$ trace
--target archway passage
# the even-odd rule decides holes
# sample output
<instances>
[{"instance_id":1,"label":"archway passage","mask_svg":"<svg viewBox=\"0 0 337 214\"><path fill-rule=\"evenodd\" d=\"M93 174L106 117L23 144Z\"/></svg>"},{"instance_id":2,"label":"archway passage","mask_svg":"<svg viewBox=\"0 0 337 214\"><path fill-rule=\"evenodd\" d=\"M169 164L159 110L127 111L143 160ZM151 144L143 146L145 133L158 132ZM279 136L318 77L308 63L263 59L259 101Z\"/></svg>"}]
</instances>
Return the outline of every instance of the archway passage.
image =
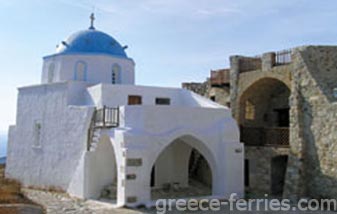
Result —
<instances>
[{"instance_id":1,"label":"archway passage","mask_svg":"<svg viewBox=\"0 0 337 214\"><path fill-rule=\"evenodd\" d=\"M206 158L198 149L193 147L193 142L186 143L181 137L171 143L169 146L164 149L157 159L152 169L151 176L151 196L152 200L158 199L179 198L199 197L212 195L212 170Z\"/></svg>"},{"instance_id":2,"label":"archway passage","mask_svg":"<svg viewBox=\"0 0 337 214\"><path fill-rule=\"evenodd\" d=\"M117 199L117 170L116 157L114 149L111 141L109 136L102 136L100 140L97 144L97 148L90 155L90 172L89 187L92 197L92 198L103 199L109 201L115 202Z\"/></svg>"},{"instance_id":3,"label":"archway passage","mask_svg":"<svg viewBox=\"0 0 337 214\"><path fill-rule=\"evenodd\" d=\"M290 89L282 82L276 79L270 78L265 78L256 82L245 91L240 98L240 108L239 121L241 129L241 140L247 145L256 145L260 146L267 145L289 145L289 111L290 107L289 105Z\"/></svg>"}]
</instances>

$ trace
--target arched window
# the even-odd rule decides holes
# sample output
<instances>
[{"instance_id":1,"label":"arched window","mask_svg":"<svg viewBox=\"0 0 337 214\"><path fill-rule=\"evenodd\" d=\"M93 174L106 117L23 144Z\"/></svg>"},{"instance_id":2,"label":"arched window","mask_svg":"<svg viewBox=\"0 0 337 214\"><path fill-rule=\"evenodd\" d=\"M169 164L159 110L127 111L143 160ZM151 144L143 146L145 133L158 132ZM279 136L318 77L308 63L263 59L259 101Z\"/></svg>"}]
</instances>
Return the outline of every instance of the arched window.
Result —
<instances>
[{"instance_id":1,"label":"arched window","mask_svg":"<svg viewBox=\"0 0 337 214\"><path fill-rule=\"evenodd\" d=\"M120 84L121 82L121 69L119 65L118 64L114 64L112 67L111 82L113 84Z\"/></svg>"},{"instance_id":2,"label":"arched window","mask_svg":"<svg viewBox=\"0 0 337 214\"><path fill-rule=\"evenodd\" d=\"M52 83L54 79L55 65L54 63L51 63L48 68L48 83Z\"/></svg>"},{"instance_id":3,"label":"arched window","mask_svg":"<svg viewBox=\"0 0 337 214\"><path fill-rule=\"evenodd\" d=\"M76 63L75 68L75 75L74 79L78 81L86 81L87 77L87 66L85 62L81 61L80 61Z\"/></svg>"}]
</instances>

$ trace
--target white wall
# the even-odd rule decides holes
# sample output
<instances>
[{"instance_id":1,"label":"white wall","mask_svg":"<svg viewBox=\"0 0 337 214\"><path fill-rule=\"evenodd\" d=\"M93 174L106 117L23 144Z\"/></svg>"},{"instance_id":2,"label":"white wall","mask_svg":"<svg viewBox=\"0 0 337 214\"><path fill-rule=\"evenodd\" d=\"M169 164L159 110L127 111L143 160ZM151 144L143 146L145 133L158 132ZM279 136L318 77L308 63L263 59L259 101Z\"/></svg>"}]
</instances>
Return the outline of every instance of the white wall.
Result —
<instances>
[{"instance_id":1,"label":"white wall","mask_svg":"<svg viewBox=\"0 0 337 214\"><path fill-rule=\"evenodd\" d=\"M163 187L163 184L167 183L171 184L178 183L180 187L187 187L189 179L189 162L192 148L183 142L178 140L174 142L163 151L158 158L155 164L155 187Z\"/></svg>"},{"instance_id":2,"label":"white wall","mask_svg":"<svg viewBox=\"0 0 337 214\"><path fill-rule=\"evenodd\" d=\"M200 152L208 162L212 172L212 191L214 197L228 198L231 192L238 194L243 197L243 146L239 140L239 130L234 120L227 109L198 108L180 107L175 108L152 106L126 106L121 109L122 120L120 130L124 130L124 136L123 141L127 151L127 158L141 158L143 162L142 167L127 167L126 171L129 173L137 174L137 180L130 182L126 180L125 198L135 196L139 199L136 204L129 204L130 206L144 203L148 203L151 199L150 186L151 173L153 164L157 161L160 154L171 144L177 139L180 139ZM170 171L170 167L165 169Z\"/></svg>"},{"instance_id":3,"label":"white wall","mask_svg":"<svg viewBox=\"0 0 337 214\"><path fill-rule=\"evenodd\" d=\"M88 185L87 193L91 198L98 199L104 187L108 185L113 183L117 183L117 177L116 158L113 146L108 136L103 136L98 144L98 146L94 152L87 152L86 161L87 165L89 171L86 173Z\"/></svg>"},{"instance_id":4,"label":"white wall","mask_svg":"<svg viewBox=\"0 0 337 214\"><path fill-rule=\"evenodd\" d=\"M87 137L87 132L91 118L92 112L92 108L84 107L68 106L68 84L55 84L27 87L19 89L16 126L10 133L16 137L10 139L8 151L8 160L6 170L6 176L20 180L24 185L44 187L45 186L51 186L65 190L67 189L83 152L86 147ZM41 124L41 147L34 146L35 142L34 129L34 123L37 119Z\"/></svg>"},{"instance_id":5,"label":"white wall","mask_svg":"<svg viewBox=\"0 0 337 214\"><path fill-rule=\"evenodd\" d=\"M197 149L209 163L213 176L213 196L228 197L230 192L243 193L243 146L239 142L239 130L229 110L192 93L185 90L154 87L100 84L87 88L85 83L69 82L26 87L19 90L17 119L16 126L10 129L10 133L6 176L19 180L25 185L44 187L52 186L65 190L82 197L97 197L102 187L113 180L113 154L110 145L114 143L117 168L123 172L118 174L118 203L124 205L127 197L138 197L137 203L147 203L151 199L150 190L150 178L152 167L161 153L173 142L180 138L192 148ZM105 140L93 155L86 152L87 140L87 133L92 116L94 106L121 106L120 127L105 132L111 140ZM41 121L41 148L34 147L34 124L36 120ZM124 106L127 102L127 95L143 95L143 105L135 106ZM142 167L126 167L126 158L141 158L143 162ZM171 106L155 106L155 97L171 97ZM125 180L126 174L137 174L137 180ZM172 160L171 170L185 171L183 168L172 168L176 160ZM186 180L186 173L179 178L181 184ZM163 177L158 180L162 183L167 181ZM176 159L180 163L189 161Z\"/></svg>"},{"instance_id":6,"label":"white wall","mask_svg":"<svg viewBox=\"0 0 337 214\"><path fill-rule=\"evenodd\" d=\"M174 130L178 128L185 128L185 130L206 128L210 131L215 131L224 138L225 129L230 129L231 133L226 133L226 141L237 141L239 138L239 131L234 120L231 116L230 110L224 109L196 108L184 107L178 107L172 108L168 106L126 106L121 108L121 125L142 132L152 134L152 133L163 134L170 130Z\"/></svg>"},{"instance_id":7,"label":"white wall","mask_svg":"<svg viewBox=\"0 0 337 214\"><path fill-rule=\"evenodd\" d=\"M44 59L43 67L42 72L42 83L48 83L48 73L50 64L55 64L54 78L53 82L62 82L71 80L75 80L76 66L78 62L82 62L86 64L86 70L85 68L86 78L86 82L93 84L103 83L112 84L112 68L114 64L118 64L121 68L121 84L135 84L135 73L134 69L135 65L131 59L126 59L100 54L102 55L96 54L92 55L88 54L73 54L71 55L55 55L45 58Z\"/></svg>"},{"instance_id":8,"label":"white wall","mask_svg":"<svg viewBox=\"0 0 337 214\"><path fill-rule=\"evenodd\" d=\"M209 100L192 92L188 91L184 89L174 88L155 87L145 86L123 85L101 84L89 87L88 86L86 100L88 105L95 105L101 107L104 105L111 107L123 106L128 104L128 95L137 95L142 97L142 105L147 105L154 106L156 98L169 98L171 102L169 106L177 106L184 107L182 106L195 107L218 108L224 109L229 112L228 108L220 105Z\"/></svg>"}]
</instances>

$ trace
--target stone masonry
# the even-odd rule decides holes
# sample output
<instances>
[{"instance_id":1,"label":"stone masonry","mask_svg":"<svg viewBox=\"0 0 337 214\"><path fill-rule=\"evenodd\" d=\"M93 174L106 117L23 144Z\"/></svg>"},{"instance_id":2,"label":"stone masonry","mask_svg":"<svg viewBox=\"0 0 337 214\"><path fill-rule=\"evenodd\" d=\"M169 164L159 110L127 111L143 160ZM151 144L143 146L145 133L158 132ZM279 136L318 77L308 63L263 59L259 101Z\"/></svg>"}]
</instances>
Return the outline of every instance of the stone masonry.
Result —
<instances>
[{"instance_id":1,"label":"stone masonry","mask_svg":"<svg viewBox=\"0 0 337 214\"><path fill-rule=\"evenodd\" d=\"M282 129L289 129L288 146L280 145L281 141L276 140L282 136L273 131L275 141L271 140L269 132L264 131L264 138L257 138L263 140L265 144L253 145L246 144L246 159L249 163L248 175L249 183L248 191L256 193L272 193L272 182L271 173L276 171L273 167L273 158L277 164L277 157L287 156L287 163L283 193L283 197L297 199L301 197L324 198L337 198L337 125L336 121L337 111L337 46L306 46L293 49L287 52L266 53L259 57L230 56L230 94L223 93L215 100L224 105L229 98L233 116L237 119L239 124L253 130L261 129L266 130L281 125L275 123L276 119L271 117L277 115L274 111L289 109L288 126ZM199 85L204 90L195 90L184 85L183 86L211 99L210 91L214 88L208 81ZM244 138L245 132L241 132L241 137ZM273 99L278 99L275 106ZM274 89L274 93L266 93ZM276 84L283 90L277 89ZM246 107L251 103L252 108ZM288 100L285 104L285 97Z\"/></svg>"}]
</instances>

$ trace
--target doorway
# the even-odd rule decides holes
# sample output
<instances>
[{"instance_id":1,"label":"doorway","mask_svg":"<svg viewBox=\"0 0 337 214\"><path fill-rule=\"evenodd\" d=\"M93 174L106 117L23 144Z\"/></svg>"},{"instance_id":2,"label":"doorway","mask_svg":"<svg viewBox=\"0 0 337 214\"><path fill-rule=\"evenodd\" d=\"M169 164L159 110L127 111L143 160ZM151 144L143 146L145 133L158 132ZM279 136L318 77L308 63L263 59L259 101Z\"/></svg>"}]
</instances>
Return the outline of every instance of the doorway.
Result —
<instances>
[{"instance_id":1,"label":"doorway","mask_svg":"<svg viewBox=\"0 0 337 214\"><path fill-rule=\"evenodd\" d=\"M281 155L283 156L279 156L272 158L271 165L271 191L272 195L277 196L282 196L285 182L285 178L288 160L288 156L286 155Z\"/></svg>"}]
</instances>

